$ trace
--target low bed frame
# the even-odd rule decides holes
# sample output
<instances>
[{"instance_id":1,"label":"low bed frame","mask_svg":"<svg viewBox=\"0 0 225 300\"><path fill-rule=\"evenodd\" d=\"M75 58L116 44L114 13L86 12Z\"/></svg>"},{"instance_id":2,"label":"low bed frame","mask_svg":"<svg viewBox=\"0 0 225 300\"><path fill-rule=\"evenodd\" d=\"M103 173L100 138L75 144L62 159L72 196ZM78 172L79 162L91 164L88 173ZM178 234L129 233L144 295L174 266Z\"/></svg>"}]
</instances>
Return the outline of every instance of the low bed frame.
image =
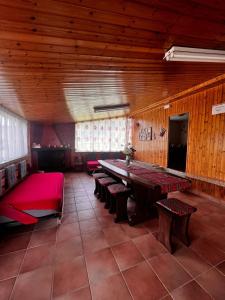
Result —
<instances>
[{"instance_id":1,"label":"low bed frame","mask_svg":"<svg viewBox=\"0 0 225 300\"><path fill-rule=\"evenodd\" d=\"M61 222L63 208L64 188L64 177L63 173L56 172L54 173L35 173L27 176L27 162L24 160L17 164L13 164L0 171L0 223L15 221L25 224L33 224L38 222L38 218L49 215L59 215L59 222Z\"/></svg>"}]
</instances>

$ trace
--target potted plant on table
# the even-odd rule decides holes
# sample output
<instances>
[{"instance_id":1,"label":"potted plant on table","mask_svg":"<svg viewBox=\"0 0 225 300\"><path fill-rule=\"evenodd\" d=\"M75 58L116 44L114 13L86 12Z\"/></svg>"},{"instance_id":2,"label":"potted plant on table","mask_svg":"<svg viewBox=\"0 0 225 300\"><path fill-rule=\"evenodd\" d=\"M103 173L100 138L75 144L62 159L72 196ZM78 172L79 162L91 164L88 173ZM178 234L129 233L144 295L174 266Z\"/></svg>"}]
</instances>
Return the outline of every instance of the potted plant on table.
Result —
<instances>
[{"instance_id":1,"label":"potted plant on table","mask_svg":"<svg viewBox=\"0 0 225 300\"><path fill-rule=\"evenodd\" d=\"M133 146L129 143L125 145L123 152L126 156L126 165L129 166L134 156L134 152L136 151Z\"/></svg>"}]
</instances>

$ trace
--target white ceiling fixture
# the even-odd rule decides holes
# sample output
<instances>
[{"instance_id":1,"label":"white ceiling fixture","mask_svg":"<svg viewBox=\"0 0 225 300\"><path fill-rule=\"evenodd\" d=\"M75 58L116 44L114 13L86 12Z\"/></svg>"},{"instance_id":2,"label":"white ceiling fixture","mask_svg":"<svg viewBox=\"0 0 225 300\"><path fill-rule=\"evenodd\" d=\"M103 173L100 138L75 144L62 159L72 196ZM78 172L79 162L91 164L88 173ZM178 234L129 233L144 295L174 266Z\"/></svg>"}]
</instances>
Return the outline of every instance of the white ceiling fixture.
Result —
<instances>
[{"instance_id":1,"label":"white ceiling fixture","mask_svg":"<svg viewBox=\"0 0 225 300\"><path fill-rule=\"evenodd\" d=\"M199 62L210 62L221 63L225 63L225 51L223 50L216 50L206 49L196 48L184 47L174 46L171 48L165 54L164 59L168 61L178 61Z\"/></svg>"},{"instance_id":2,"label":"white ceiling fixture","mask_svg":"<svg viewBox=\"0 0 225 300\"><path fill-rule=\"evenodd\" d=\"M129 107L129 103L126 103L122 104L116 104L108 105L94 106L94 111L95 113L100 112L111 111L115 110L128 109Z\"/></svg>"}]
</instances>

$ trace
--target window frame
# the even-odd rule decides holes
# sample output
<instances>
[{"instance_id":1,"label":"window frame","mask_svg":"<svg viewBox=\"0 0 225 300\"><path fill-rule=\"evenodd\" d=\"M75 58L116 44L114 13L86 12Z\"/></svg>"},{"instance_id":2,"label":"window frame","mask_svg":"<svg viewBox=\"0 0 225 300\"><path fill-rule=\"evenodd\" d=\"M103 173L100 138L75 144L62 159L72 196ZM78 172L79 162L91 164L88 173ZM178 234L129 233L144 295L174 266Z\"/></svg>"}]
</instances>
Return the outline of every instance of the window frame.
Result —
<instances>
[{"instance_id":1,"label":"window frame","mask_svg":"<svg viewBox=\"0 0 225 300\"><path fill-rule=\"evenodd\" d=\"M0 118L2 115L2 111L5 116L6 114L6 119L11 120L9 119L13 120L14 119L16 123L17 122L16 126L21 120L21 128L19 129L23 130L25 129L25 136L23 144L25 144L23 146L25 150L24 153L19 153L19 150L18 153L14 157L10 157L8 156L6 160L2 161L0 161L0 166L1 168L6 166L10 164L15 162L15 163L24 158L27 158L29 155L29 124L27 120L16 114L7 109L1 105L0 106ZM2 142L2 137L0 134L0 143L2 143L4 146L4 142ZM5 129L0 128L0 133L1 135ZM15 140L14 145L16 149L17 147L16 141ZM3 145L1 150L1 148L0 147L0 152L5 150L3 150ZM1 152L0 158L2 158L3 156L1 157L2 153ZM0 126L2 125L0 122ZM23 127L24 125L25 127L24 129Z\"/></svg>"},{"instance_id":2,"label":"window frame","mask_svg":"<svg viewBox=\"0 0 225 300\"><path fill-rule=\"evenodd\" d=\"M75 123L75 151L78 152L83 153L88 152L86 153L105 152L109 153L112 152L122 152L126 143L130 142L131 136L131 119L125 116L122 117L106 118L105 119L93 120L79 122ZM96 122L111 121L112 123L116 121L117 119L119 123L120 122L125 122L124 127L125 125L125 129L124 133L125 135L125 139L122 143L120 149L115 150L112 147L111 141L112 139L110 135L110 141L109 150L107 149L98 150L96 146L96 150L91 150L91 149L93 145L93 138L90 142L90 146L89 149L84 150L79 147L78 146L77 136L78 138L81 136L80 132L78 136L77 131L77 125L79 124L83 124L87 126L91 124L93 124L91 126L95 127ZM93 130L93 127L92 129L87 129L90 131L87 133L91 134L91 130ZM110 134L113 134L112 129L111 130ZM96 142L99 143L99 141ZM112 126L111 124L110 127ZM94 132L93 135L94 137Z\"/></svg>"}]
</instances>

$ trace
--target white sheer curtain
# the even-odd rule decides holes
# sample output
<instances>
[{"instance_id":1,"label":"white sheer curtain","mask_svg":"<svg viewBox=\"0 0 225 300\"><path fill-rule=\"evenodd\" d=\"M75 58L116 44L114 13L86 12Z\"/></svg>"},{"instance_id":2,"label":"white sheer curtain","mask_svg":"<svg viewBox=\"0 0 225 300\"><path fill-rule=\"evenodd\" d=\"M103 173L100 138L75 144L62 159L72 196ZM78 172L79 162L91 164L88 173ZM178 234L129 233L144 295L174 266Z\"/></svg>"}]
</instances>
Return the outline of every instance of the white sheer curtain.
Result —
<instances>
[{"instance_id":1,"label":"white sheer curtain","mask_svg":"<svg viewBox=\"0 0 225 300\"><path fill-rule=\"evenodd\" d=\"M109 119L100 120L85 122L80 122L75 124L75 145L76 151L99 152L120 151L124 149L124 145L130 140L131 123L130 119L124 118L115 118Z\"/></svg>"},{"instance_id":2,"label":"white sheer curtain","mask_svg":"<svg viewBox=\"0 0 225 300\"><path fill-rule=\"evenodd\" d=\"M9 112L1 106L0 109L0 164L22 157L28 154L28 143L27 138L28 134L27 129L27 121Z\"/></svg>"}]
</instances>

